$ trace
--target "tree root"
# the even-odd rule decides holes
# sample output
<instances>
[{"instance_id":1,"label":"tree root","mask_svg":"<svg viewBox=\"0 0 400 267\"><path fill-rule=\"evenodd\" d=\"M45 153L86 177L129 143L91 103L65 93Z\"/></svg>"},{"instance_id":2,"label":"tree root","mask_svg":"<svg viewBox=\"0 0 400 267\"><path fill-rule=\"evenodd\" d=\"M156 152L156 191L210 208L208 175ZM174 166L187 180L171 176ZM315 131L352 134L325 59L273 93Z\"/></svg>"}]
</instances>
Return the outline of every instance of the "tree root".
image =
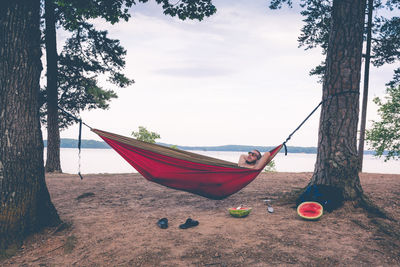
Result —
<instances>
[{"instance_id":1,"label":"tree root","mask_svg":"<svg viewBox=\"0 0 400 267\"><path fill-rule=\"evenodd\" d=\"M368 196L361 192L356 199L344 201L342 208L360 208L364 210L369 218L371 223L376 226L379 232L396 240L400 240L400 225L396 219L382 208L376 205ZM291 205L296 206L296 201L305 190L307 187L303 188L295 188L290 191L283 194L277 198L276 202L282 205ZM399 246L397 242L391 242L390 244L397 249ZM356 222L354 222L363 228L367 227L363 225L360 225Z\"/></svg>"},{"instance_id":2,"label":"tree root","mask_svg":"<svg viewBox=\"0 0 400 267\"><path fill-rule=\"evenodd\" d=\"M296 204L296 201L300 195L304 192L306 188L296 188L292 190L283 194L277 198L276 202L284 205Z\"/></svg>"},{"instance_id":3,"label":"tree root","mask_svg":"<svg viewBox=\"0 0 400 267\"><path fill-rule=\"evenodd\" d=\"M376 205L369 197L362 193L360 193L359 197L354 200L349 200L347 201L353 203L354 207L358 207L362 208L367 212L369 216L374 217L382 218L383 219L387 219L394 222L398 221L395 219L382 208ZM306 189L307 187L303 188L296 188L284 194L277 199L277 202L285 205L296 204L296 201L300 196Z\"/></svg>"},{"instance_id":4,"label":"tree root","mask_svg":"<svg viewBox=\"0 0 400 267\"><path fill-rule=\"evenodd\" d=\"M379 207L370 200L367 196L363 194L360 198L359 202L359 206L366 210L366 211L370 217L370 222L375 225L378 229L380 233L390 237L392 241L386 241L397 251L399 247L398 242L393 242L393 240L400 240L400 226L397 220L394 218L383 209Z\"/></svg>"},{"instance_id":5,"label":"tree root","mask_svg":"<svg viewBox=\"0 0 400 267\"><path fill-rule=\"evenodd\" d=\"M53 235L68 229L71 229L72 227L72 223L70 222L66 222L62 221L51 233L51 235Z\"/></svg>"},{"instance_id":6,"label":"tree root","mask_svg":"<svg viewBox=\"0 0 400 267\"><path fill-rule=\"evenodd\" d=\"M364 194L361 194L359 199L356 202L356 207L360 207L362 208L370 215L381 218L390 220L396 222L397 220L395 219L390 215L382 208L378 206L371 201L369 197Z\"/></svg>"},{"instance_id":7,"label":"tree root","mask_svg":"<svg viewBox=\"0 0 400 267\"><path fill-rule=\"evenodd\" d=\"M398 227L392 223L392 224L386 222L380 219L375 219L377 218L373 219L372 218L371 222L376 225L381 232L389 236L393 237L398 240L400 240L400 233Z\"/></svg>"}]
</instances>

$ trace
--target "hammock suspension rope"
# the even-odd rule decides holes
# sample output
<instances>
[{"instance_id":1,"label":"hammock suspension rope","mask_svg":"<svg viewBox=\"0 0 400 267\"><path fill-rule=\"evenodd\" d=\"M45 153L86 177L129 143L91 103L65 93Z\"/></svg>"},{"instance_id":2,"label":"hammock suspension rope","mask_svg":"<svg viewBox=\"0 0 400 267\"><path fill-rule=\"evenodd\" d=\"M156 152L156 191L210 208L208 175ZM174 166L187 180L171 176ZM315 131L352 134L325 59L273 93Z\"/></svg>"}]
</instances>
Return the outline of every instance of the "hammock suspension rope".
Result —
<instances>
[{"instance_id":1,"label":"hammock suspension rope","mask_svg":"<svg viewBox=\"0 0 400 267\"><path fill-rule=\"evenodd\" d=\"M312 111L299 125L286 139L283 143L283 144L285 151L285 155L287 155L287 148L286 143L291 139L292 135L300 129L303 125L313 114L321 105L329 100L333 99L333 97L342 95L350 93L357 94L360 92L352 90L348 90L346 91L340 92L329 96L325 99L320 102Z\"/></svg>"}]
</instances>

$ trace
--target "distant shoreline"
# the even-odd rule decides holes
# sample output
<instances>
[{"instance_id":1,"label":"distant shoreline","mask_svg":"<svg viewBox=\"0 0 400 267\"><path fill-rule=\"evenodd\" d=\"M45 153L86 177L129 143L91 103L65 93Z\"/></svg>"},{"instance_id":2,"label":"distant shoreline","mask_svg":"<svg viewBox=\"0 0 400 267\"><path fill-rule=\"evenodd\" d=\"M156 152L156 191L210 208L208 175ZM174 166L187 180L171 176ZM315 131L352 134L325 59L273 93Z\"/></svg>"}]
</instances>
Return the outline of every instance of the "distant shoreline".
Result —
<instances>
[{"instance_id":1,"label":"distant shoreline","mask_svg":"<svg viewBox=\"0 0 400 267\"><path fill-rule=\"evenodd\" d=\"M183 150L211 151L241 152L247 152L256 149L262 152L268 151L274 148L273 146L260 146L238 145L233 145L211 146L179 146L179 145L175 148ZM111 149L109 145L103 141L89 140L85 139L81 141L81 148L96 149ZM317 154L317 147L308 147L288 146L288 152L292 153L296 153ZM78 140L74 139L62 138L60 144L60 148L78 148ZM373 155L376 153L374 151L367 150L363 153ZM162 143L157 143L157 144L169 147L173 145ZM47 147L47 140L44 140L44 146ZM279 153L284 153L283 148Z\"/></svg>"}]
</instances>

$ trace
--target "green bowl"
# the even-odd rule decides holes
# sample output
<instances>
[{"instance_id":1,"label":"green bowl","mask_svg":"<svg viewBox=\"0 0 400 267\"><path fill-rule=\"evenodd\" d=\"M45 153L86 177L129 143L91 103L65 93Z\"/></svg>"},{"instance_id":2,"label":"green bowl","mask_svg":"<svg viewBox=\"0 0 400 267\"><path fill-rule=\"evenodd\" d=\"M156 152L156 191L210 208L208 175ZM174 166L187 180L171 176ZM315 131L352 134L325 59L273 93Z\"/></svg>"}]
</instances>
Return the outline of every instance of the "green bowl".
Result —
<instances>
[{"instance_id":1,"label":"green bowl","mask_svg":"<svg viewBox=\"0 0 400 267\"><path fill-rule=\"evenodd\" d=\"M229 208L228 210L231 216L236 217L245 217L249 215L252 209L253 208L247 208L242 207L238 208Z\"/></svg>"}]
</instances>

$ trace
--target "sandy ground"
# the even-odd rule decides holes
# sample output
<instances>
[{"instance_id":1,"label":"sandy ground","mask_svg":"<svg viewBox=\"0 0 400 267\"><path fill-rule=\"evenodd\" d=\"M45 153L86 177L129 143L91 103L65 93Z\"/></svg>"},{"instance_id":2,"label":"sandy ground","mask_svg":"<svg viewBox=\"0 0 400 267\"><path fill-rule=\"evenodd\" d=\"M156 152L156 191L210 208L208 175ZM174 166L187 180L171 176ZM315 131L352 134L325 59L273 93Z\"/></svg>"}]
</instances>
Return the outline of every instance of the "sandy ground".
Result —
<instances>
[{"instance_id":1,"label":"sandy ground","mask_svg":"<svg viewBox=\"0 0 400 267\"><path fill-rule=\"evenodd\" d=\"M319 221L306 221L297 216L294 205L280 200L288 192L306 186L312 173L264 173L243 190L224 200L217 201L163 187L147 181L138 174L117 174L85 175L82 181L75 175L63 174L48 175L47 182L53 202L67 227L59 229L51 228L28 238L21 250L13 257L2 262L1 266L273 266L277 265L320 266L400 266L400 222L371 217L361 209L348 205L331 213L325 213ZM361 179L364 190L376 204L382 207L392 216L400 220L400 175L362 174ZM227 208L243 204L254 209L247 218L235 218L228 215ZM189 217L199 221L199 226L184 230L178 228ZM155 224L161 217L168 217L169 229L161 229ZM268 213L262 198L273 199L274 213Z\"/></svg>"}]
</instances>

